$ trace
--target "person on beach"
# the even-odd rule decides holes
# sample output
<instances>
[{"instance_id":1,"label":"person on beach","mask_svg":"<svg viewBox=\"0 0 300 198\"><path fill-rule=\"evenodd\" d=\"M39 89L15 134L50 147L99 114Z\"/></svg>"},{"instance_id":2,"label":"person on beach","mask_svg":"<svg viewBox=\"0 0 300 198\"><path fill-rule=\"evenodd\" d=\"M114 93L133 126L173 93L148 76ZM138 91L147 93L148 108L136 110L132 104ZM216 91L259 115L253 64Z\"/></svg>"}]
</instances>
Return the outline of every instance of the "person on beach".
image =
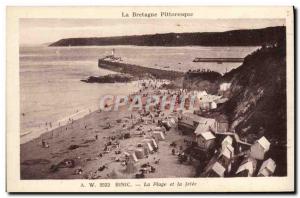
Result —
<instances>
[{"instance_id":1,"label":"person on beach","mask_svg":"<svg viewBox=\"0 0 300 198\"><path fill-rule=\"evenodd\" d=\"M45 148L49 148L49 146L42 138L42 147Z\"/></svg>"}]
</instances>

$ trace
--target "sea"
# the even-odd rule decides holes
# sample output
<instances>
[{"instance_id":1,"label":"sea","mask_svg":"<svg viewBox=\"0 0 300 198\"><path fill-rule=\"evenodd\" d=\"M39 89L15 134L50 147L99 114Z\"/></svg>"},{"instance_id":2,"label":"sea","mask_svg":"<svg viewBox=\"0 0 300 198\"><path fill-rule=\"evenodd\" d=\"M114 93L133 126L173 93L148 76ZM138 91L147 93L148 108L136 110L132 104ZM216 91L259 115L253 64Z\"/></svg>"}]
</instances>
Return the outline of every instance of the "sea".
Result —
<instances>
[{"instance_id":1,"label":"sea","mask_svg":"<svg viewBox=\"0 0 300 198\"><path fill-rule=\"evenodd\" d=\"M137 81L128 83L87 83L80 81L90 76L98 76L110 74L115 72L98 68L98 59L110 55L114 48L115 56L121 57L123 62L142 66L169 70L186 71L190 69L208 69L219 72L223 74L234 68L240 67L241 63L196 63L192 60L197 57L208 58L243 58L259 48L257 47L173 47L155 47L133 46L100 46L78 47L49 47L45 45L20 46L19 52L20 68L20 129L21 143L25 143L54 128L62 125L68 122L70 118L77 119L86 115L89 113L98 109L100 98L104 95L109 94L118 95L116 94L128 95L139 90L139 84Z\"/></svg>"}]
</instances>

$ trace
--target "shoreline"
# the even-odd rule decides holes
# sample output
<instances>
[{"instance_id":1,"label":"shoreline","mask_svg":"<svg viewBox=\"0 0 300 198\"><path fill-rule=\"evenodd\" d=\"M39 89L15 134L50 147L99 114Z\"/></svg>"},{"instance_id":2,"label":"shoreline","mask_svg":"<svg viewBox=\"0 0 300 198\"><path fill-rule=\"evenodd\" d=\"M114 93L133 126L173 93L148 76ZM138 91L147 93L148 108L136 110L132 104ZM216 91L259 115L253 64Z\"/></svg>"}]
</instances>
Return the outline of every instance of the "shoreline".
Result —
<instances>
[{"instance_id":1,"label":"shoreline","mask_svg":"<svg viewBox=\"0 0 300 198\"><path fill-rule=\"evenodd\" d=\"M99 105L92 105L88 108L86 108L76 111L74 108L75 113L66 116L55 121L51 122L52 127L50 128L47 126L46 128L44 124L42 128L34 127L36 128L26 130L24 133L20 133L20 145L25 144L30 141L36 139L40 139L40 137L57 129L61 127L65 127L65 126L69 125L72 120L75 121L83 118L88 115L93 113L99 111ZM126 96L129 96L133 94L136 94L138 90L132 90L132 92ZM132 83L137 83L137 87L139 82L140 81L136 81L134 82L129 82Z\"/></svg>"}]
</instances>

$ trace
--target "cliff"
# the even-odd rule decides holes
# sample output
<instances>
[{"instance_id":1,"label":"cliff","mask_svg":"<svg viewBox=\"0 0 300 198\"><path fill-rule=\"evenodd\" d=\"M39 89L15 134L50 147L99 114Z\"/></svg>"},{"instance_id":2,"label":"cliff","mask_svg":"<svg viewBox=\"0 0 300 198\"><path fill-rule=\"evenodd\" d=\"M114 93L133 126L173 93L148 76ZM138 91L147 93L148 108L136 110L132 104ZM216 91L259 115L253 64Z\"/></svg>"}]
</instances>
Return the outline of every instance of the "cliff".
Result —
<instances>
[{"instance_id":1,"label":"cliff","mask_svg":"<svg viewBox=\"0 0 300 198\"><path fill-rule=\"evenodd\" d=\"M238 68L226 74L223 78L227 81L231 82L230 94L230 98L224 110L229 114L232 122L232 128L236 129L243 135L253 134L254 136L269 135L277 139L284 141L286 140L286 63L285 48L275 48L261 49L246 57L244 63Z\"/></svg>"},{"instance_id":2,"label":"cliff","mask_svg":"<svg viewBox=\"0 0 300 198\"><path fill-rule=\"evenodd\" d=\"M94 46L117 45L125 45L148 46L260 46L264 44L280 40L285 37L285 27L281 26L276 27L270 27L261 29L245 30L236 30L223 32L191 33L169 33L165 34L143 35L124 36L114 37L103 37L81 38L70 38L62 39L49 45L50 46Z\"/></svg>"},{"instance_id":3,"label":"cliff","mask_svg":"<svg viewBox=\"0 0 300 198\"><path fill-rule=\"evenodd\" d=\"M229 91L230 95L230 99L225 105L222 110L229 117L231 124L231 129L236 131L240 136L245 138L248 142L252 143L264 135L271 143L271 148L267 155L277 162L277 168L276 175L281 176L286 175L286 154L287 130L286 91L286 56L285 47L281 46L269 48L261 49L246 57L244 63L238 68L224 75L222 79L223 82L231 82L231 86Z\"/></svg>"}]
</instances>

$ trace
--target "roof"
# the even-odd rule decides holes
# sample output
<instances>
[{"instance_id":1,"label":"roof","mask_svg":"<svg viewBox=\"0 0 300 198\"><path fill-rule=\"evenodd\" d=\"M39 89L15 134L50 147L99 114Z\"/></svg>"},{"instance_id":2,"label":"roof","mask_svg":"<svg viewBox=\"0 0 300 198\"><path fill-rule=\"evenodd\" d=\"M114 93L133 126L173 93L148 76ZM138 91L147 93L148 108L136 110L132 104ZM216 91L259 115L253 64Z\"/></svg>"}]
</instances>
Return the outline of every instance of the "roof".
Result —
<instances>
[{"instance_id":1,"label":"roof","mask_svg":"<svg viewBox=\"0 0 300 198\"><path fill-rule=\"evenodd\" d=\"M225 91L230 88L231 84L232 83L228 83L224 82L225 83L220 84L220 89L221 91Z\"/></svg>"},{"instance_id":2,"label":"roof","mask_svg":"<svg viewBox=\"0 0 300 198\"><path fill-rule=\"evenodd\" d=\"M170 118L169 121L170 124L174 126L176 125L176 120L174 118Z\"/></svg>"},{"instance_id":3,"label":"roof","mask_svg":"<svg viewBox=\"0 0 300 198\"><path fill-rule=\"evenodd\" d=\"M247 162L241 165L238 169L236 173L237 174L245 170L248 170L249 171L249 175L253 175L254 170L253 161L247 161Z\"/></svg>"},{"instance_id":4,"label":"roof","mask_svg":"<svg viewBox=\"0 0 300 198\"><path fill-rule=\"evenodd\" d=\"M233 149L232 145L227 145L226 148L232 153L234 153L234 147Z\"/></svg>"},{"instance_id":5,"label":"roof","mask_svg":"<svg viewBox=\"0 0 300 198\"><path fill-rule=\"evenodd\" d=\"M209 132L204 132L199 134L206 140L210 140L215 138L215 137L212 133L208 131Z\"/></svg>"},{"instance_id":6,"label":"roof","mask_svg":"<svg viewBox=\"0 0 300 198\"><path fill-rule=\"evenodd\" d=\"M230 99L226 98L220 98L213 101L216 102L214 103L221 104L226 102Z\"/></svg>"},{"instance_id":7,"label":"roof","mask_svg":"<svg viewBox=\"0 0 300 198\"><path fill-rule=\"evenodd\" d=\"M229 144L224 147L222 147L221 155L225 156L227 159L231 159L232 156L233 158L234 152L234 148Z\"/></svg>"},{"instance_id":8,"label":"roof","mask_svg":"<svg viewBox=\"0 0 300 198\"><path fill-rule=\"evenodd\" d=\"M199 101L202 102L213 102L213 101L218 99L222 97L222 96L213 95L207 94L209 95L204 95L200 97L199 96Z\"/></svg>"},{"instance_id":9,"label":"roof","mask_svg":"<svg viewBox=\"0 0 300 198\"><path fill-rule=\"evenodd\" d=\"M212 166L212 170L218 174L220 176L224 176L225 168L218 162L217 162Z\"/></svg>"},{"instance_id":10,"label":"roof","mask_svg":"<svg viewBox=\"0 0 300 198\"><path fill-rule=\"evenodd\" d=\"M207 92L205 91L197 91L193 92L200 96L207 95Z\"/></svg>"},{"instance_id":11,"label":"roof","mask_svg":"<svg viewBox=\"0 0 300 198\"><path fill-rule=\"evenodd\" d=\"M232 137L228 136L227 136L223 139L222 144L223 145L228 145L226 144L232 145L233 140Z\"/></svg>"},{"instance_id":12,"label":"roof","mask_svg":"<svg viewBox=\"0 0 300 198\"><path fill-rule=\"evenodd\" d=\"M232 152L227 148L226 148L222 150L221 155L225 156L227 159L231 159Z\"/></svg>"},{"instance_id":13,"label":"roof","mask_svg":"<svg viewBox=\"0 0 300 198\"><path fill-rule=\"evenodd\" d=\"M270 158L267 160L265 160L261 166L260 170L259 171L260 173L263 169L267 168L270 172L274 173L276 167L276 163Z\"/></svg>"},{"instance_id":14,"label":"roof","mask_svg":"<svg viewBox=\"0 0 300 198\"><path fill-rule=\"evenodd\" d=\"M211 127L214 125L215 121L216 120L211 118L207 118L201 117L199 115L199 123L195 131L196 134L198 134L209 131L210 130L210 126Z\"/></svg>"},{"instance_id":15,"label":"roof","mask_svg":"<svg viewBox=\"0 0 300 198\"><path fill-rule=\"evenodd\" d=\"M200 117L200 116L197 115L193 113L189 112L184 112L186 113L183 113L182 117L186 117L190 118L194 121L198 121Z\"/></svg>"},{"instance_id":16,"label":"roof","mask_svg":"<svg viewBox=\"0 0 300 198\"><path fill-rule=\"evenodd\" d=\"M265 151L268 151L270 147L270 143L264 136L260 138L257 142L263 147Z\"/></svg>"}]
</instances>

